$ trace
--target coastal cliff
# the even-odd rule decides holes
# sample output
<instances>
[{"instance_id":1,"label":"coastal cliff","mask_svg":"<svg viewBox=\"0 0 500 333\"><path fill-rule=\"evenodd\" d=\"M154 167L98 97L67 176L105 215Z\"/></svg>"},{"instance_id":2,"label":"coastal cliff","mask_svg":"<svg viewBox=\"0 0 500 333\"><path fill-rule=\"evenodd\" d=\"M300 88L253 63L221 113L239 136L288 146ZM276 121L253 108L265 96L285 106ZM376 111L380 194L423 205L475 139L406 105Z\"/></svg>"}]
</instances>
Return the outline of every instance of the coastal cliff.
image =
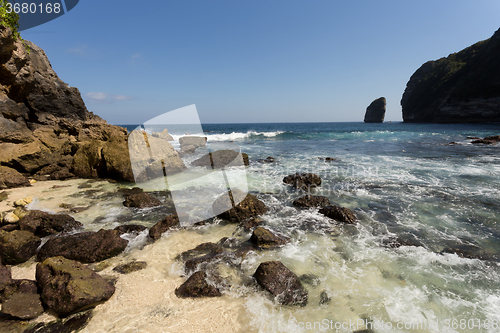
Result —
<instances>
[{"instance_id":1,"label":"coastal cliff","mask_svg":"<svg viewBox=\"0 0 500 333\"><path fill-rule=\"evenodd\" d=\"M443 123L478 122L487 122L500 121L500 28L491 38L477 43L459 52L451 54L447 57L425 63L412 75L407 85L401 101L403 117L404 122Z\"/></svg>"},{"instance_id":2,"label":"coastal cliff","mask_svg":"<svg viewBox=\"0 0 500 333\"><path fill-rule=\"evenodd\" d=\"M87 110L77 88L70 87L56 75L43 49L28 41L23 41L13 36L11 29L0 25L0 189L25 185L29 185L28 177L39 180L50 179L65 179L75 177L93 178L98 177L134 181L128 151L126 129L108 124L102 119Z\"/></svg>"},{"instance_id":3,"label":"coastal cliff","mask_svg":"<svg viewBox=\"0 0 500 333\"><path fill-rule=\"evenodd\" d=\"M364 119L365 124L366 123L383 123L385 117L386 107L386 99L385 97L381 97L375 100L367 107Z\"/></svg>"}]
</instances>

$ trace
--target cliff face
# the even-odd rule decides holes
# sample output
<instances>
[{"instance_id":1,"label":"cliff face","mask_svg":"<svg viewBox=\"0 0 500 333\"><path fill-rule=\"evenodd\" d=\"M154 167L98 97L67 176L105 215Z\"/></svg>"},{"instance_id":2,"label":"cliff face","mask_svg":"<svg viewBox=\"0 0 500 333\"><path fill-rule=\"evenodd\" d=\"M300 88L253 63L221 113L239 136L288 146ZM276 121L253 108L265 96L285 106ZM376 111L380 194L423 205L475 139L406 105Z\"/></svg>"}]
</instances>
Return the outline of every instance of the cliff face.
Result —
<instances>
[{"instance_id":1,"label":"cliff face","mask_svg":"<svg viewBox=\"0 0 500 333\"><path fill-rule=\"evenodd\" d=\"M127 133L125 129L107 124L104 120L88 111L77 88L70 87L56 76L44 51L29 41L30 53L19 40L15 41L9 28L0 25L0 189L22 185L30 185L25 177L30 176L36 179L63 179L73 177L106 177L121 180L133 180L128 154Z\"/></svg>"},{"instance_id":2,"label":"cliff face","mask_svg":"<svg viewBox=\"0 0 500 333\"><path fill-rule=\"evenodd\" d=\"M490 39L479 42L457 53L451 54L447 57L425 63L411 76L401 100L402 109L404 122L434 122L438 123L469 122L481 122L500 121L500 28Z\"/></svg>"},{"instance_id":3,"label":"cliff face","mask_svg":"<svg viewBox=\"0 0 500 333\"><path fill-rule=\"evenodd\" d=\"M367 107L364 119L365 124L366 123L381 123L384 121L386 109L386 99L385 97L381 97L375 100Z\"/></svg>"}]
</instances>

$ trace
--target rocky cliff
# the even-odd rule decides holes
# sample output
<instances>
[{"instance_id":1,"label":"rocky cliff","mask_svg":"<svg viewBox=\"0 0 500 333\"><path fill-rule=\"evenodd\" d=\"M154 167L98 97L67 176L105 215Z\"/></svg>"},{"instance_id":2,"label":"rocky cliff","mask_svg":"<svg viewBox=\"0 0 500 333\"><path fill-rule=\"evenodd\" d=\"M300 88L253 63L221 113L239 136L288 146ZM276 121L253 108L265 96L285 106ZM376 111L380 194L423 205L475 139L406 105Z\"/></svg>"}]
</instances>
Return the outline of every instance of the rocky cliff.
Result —
<instances>
[{"instance_id":1,"label":"rocky cliff","mask_svg":"<svg viewBox=\"0 0 500 333\"><path fill-rule=\"evenodd\" d=\"M500 28L490 39L479 42L457 53L451 54L447 57L425 63L411 76L401 100L402 109L404 122L435 122L439 123L456 122L481 122L500 121Z\"/></svg>"},{"instance_id":2,"label":"rocky cliff","mask_svg":"<svg viewBox=\"0 0 500 333\"><path fill-rule=\"evenodd\" d=\"M381 123L384 121L386 109L386 99L385 97L381 97L375 100L367 107L364 119L365 124L366 123Z\"/></svg>"},{"instance_id":3,"label":"rocky cliff","mask_svg":"<svg viewBox=\"0 0 500 333\"><path fill-rule=\"evenodd\" d=\"M100 118L87 110L77 88L70 87L56 76L44 51L31 42L26 42L29 46L29 52L20 40L14 40L10 29L0 25L0 189L29 184L27 177L38 179L64 179L74 177L101 177L133 181L127 143L127 133L124 128L110 125Z\"/></svg>"}]
</instances>

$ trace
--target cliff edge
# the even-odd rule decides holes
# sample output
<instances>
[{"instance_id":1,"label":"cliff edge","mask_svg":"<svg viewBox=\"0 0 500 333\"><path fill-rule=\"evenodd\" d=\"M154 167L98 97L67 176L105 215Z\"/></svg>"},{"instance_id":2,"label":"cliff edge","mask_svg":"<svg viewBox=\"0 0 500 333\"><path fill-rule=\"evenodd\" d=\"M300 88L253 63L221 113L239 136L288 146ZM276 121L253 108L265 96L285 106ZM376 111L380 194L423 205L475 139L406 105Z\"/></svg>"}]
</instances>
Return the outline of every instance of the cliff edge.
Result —
<instances>
[{"instance_id":1,"label":"cliff edge","mask_svg":"<svg viewBox=\"0 0 500 333\"><path fill-rule=\"evenodd\" d=\"M425 63L412 75L407 85L401 101L403 117L404 122L443 123L476 122L500 122L500 28L491 38L477 43L457 53L451 54L447 57Z\"/></svg>"}]
</instances>

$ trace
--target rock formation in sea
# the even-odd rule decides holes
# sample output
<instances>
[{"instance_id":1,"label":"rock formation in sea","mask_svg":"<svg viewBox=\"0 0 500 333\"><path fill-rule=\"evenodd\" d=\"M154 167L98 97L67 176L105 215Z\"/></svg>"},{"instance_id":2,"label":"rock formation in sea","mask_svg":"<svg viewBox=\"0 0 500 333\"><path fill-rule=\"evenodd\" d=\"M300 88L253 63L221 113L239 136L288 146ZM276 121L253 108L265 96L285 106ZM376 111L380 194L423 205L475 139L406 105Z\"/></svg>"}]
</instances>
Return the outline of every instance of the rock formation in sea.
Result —
<instances>
[{"instance_id":1,"label":"rock formation in sea","mask_svg":"<svg viewBox=\"0 0 500 333\"><path fill-rule=\"evenodd\" d=\"M381 97L375 100L367 107L364 119L365 124L366 123L381 123L384 121L386 109L386 99L385 97Z\"/></svg>"},{"instance_id":2,"label":"rock formation in sea","mask_svg":"<svg viewBox=\"0 0 500 333\"><path fill-rule=\"evenodd\" d=\"M53 179L65 179L74 177L93 178L106 178L133 181L134 177L131 168L126 129L108 124L101 118L88 111L77 88L71 87L60 79L54 71L44 51L33 43L14 38L10 28L0 25L0 189L21 186L29 186L28 177L38 180ZM186 168L176 153L171 159L178 170ZM23 43L29 46L29 50Z\"/></svg>"},{"instance_id":3,"label":"rock formation in sea","mask_svg":"<svg viewBox=\"0 0 500 333\"><path fill-rule=\"evenodd\" d=\"M401 101L403 117L404 122L443 123L474 122L483 122L500 121L500 56L500 28L491 38L477 43L459 52L451 54L447 57L424 63L411 77L407 85Z\"/></svg>"}]
</instances>

